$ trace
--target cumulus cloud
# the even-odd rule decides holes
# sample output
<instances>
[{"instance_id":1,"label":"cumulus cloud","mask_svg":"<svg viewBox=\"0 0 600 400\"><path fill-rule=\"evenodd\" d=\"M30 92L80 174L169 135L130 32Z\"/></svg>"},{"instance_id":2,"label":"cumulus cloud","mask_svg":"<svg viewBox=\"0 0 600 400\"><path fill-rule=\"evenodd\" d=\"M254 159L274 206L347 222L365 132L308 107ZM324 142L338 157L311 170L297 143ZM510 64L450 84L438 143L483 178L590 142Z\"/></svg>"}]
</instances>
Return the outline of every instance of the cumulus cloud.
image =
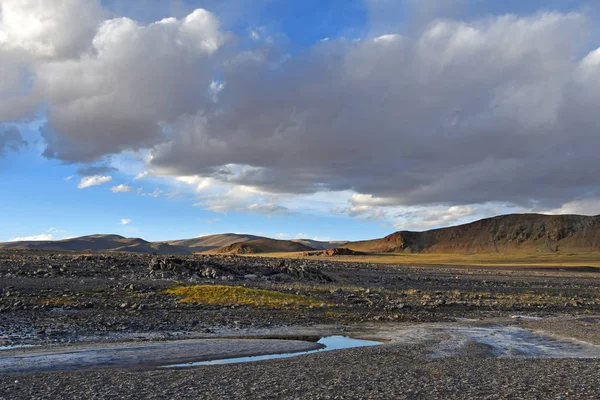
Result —
<instances>
[{"instance_id":1,"label":"cumulus cloud","mask_svg":"<svg viewBox=\"0 0 600 400\"><path fill-rule=\"evenodd\" d=\"M177 128L179 135L154 149L150 163L155 168L171 174L213 176L215 169L227 164L248 166L245 172L228 178L216 177L270 192L305 194L326 190L350 190L380 199L380 203L410 206L435 203L470 204L498 201L527 206L534 201L545 206L559 205L574 195L600 190L600 182L593 172L596 161L595 149L600 143L594 109L600 105L600 67L592 53L581 61L575 58L588 31L588 20L581 14L543 13L528 17L505 16L469 23L450 20L435 21L416 38L395 35L355 42L340 40L317 44L306 52L277 65L274 73L264 73L274 61L262 52L245 57L223 72L227 84L219 96L218 110L182 119Z\"/></svg>"},{"instance_id":2,"label":"cumulus cloud","mask_svg":"<svg viewBox=\"0 0 600 400\"><path fill-rule=\"evenodd\" d=\"M17 151L21 148L27 145L27 142L22 138L21 134L17 128L11 127L0 127L0 156L6 151Z\"/></svg>"},{"instance_id":3,"label":"cumulus cloud","mask_svg":"<svg viewBox=\"0 0 600 400\"><path fill-rule=\"evenodd\" d=\"M126 219L121 219L120 221L121 225L128 225L133 221L130 219L128 219L124 218Z\"/></svg>"},{"instance_id":4,"label":"cumulus cloud","mask_svg":"<svg viewBox=\"0 0 600 400\"><path fill-rule=\"evenodd\" d=\"M101 185L105 183L112 181L112 177L110 176L92 175L94 176L86 176L81 178L80 182L77 187L80 189L88 188L89 187Z\"/></svg>"},{"instance_id":5,"label":"cumulus cloud","mask_svg":"<svg viewBox=\"0 0 600 400\"><path fill-rule=\"evenodd\" d=\"M102 13L94 8L95 1L79 0L62 0L57 4L40 0L28 1L14 0L2 6L3 21L0 28L0 55L19 50L33 58L27 65L29 78L27 98L42 101L49 105L47 113L48 124L41 131L48 145L44 155L72 162L91 162L105 155L150 146L165 139L164 124L186 114L196 112L206 102L213 102L208 88L213 78L215 59L213 55L226 41L228 35L220 31L218 19L206 10L198 9L182 19L168 18L149 25L140 25L129 18L117 18L101 21L86 21L88 13L101 18ZM13 96L12 100L0 103L0 116L4 106L8 111L17 108L16 103L23 102L22 96ZM87 32L91 29L91 36L73 27L80 26ZM34 57L41 54L47 57L40 60ZM23 32L16 28L25 26Z\"/></svg>"},{"instance_id":6,"label":"cumulus cloud","mask_svg":"<svg viewBox=\"0 0 600 400\"><path fill-rule=\"evenodd\" d=\"M127 193L132 191L133 189L133 188L124 184L120 184L112 187L111 190L113 193Z\"/></svg>"},{"instance_id":7,"label":"cumulus cloud","mask_svg":"<svg viewBox=\"0 0 600 400\"><path fill-rule=\"evenodd\" d=\"M77 21L70 11L88 3L83 0L62 0L58 8L41 1L16 2L8 1L10 11L0 24L0 61L21 59L27 71L27 91L0 86L1 93L17 93L0 101L0 117L44 103L49 105L43 135L47 142L46 156L69 162L91 163L126 150L151 149L146 168L152 176L168 175L195 183L200 194L223 184L256 191L247 198L224 199L225 192L202 198L197 204L215 212L239 211L281 216L291 211L276 196L350 192L356 194L340 211L360 218L383 219L402 215L395 207L431 207L430 223L448 223L468 217L471 211L491 202L526 208L557 209L573 200L599 197L600 178L596 175L600 100L600 49L590 52L586 48L594 28L583 13L545 12L523 17L505 15L470 21L458 21L456 9L432 7L437 1L414 2L417 28L407 34L391 22L377 36L351 40L333 38L291 55L278 41L257 41L249 48L237 47L230 33L222 31L217 17L201 8L180 19L171 18L145 25L127 18L103 19L102 10L93 8L78 26L31 28L51 12L55 21ZM388 0L368 0L372 7L394 5ZM15 63L0 63L0 72L9 67ZM18 33L15 21L28 28Z\"/></svg>"},{"instance_id":8,"label":"cumulus cloud","mask_svg":"<svg viewBox=\"0 0 600 400\"><path fill-rule=\"evenodd\" d=\"M25 51L39 57L63 57L74 56L87 47L95 34L97 28L104 16L104 11L97 0L53 0L51 4L44 0L2 0L0 7L0 46Z\"/></svg>"}]
</instances>

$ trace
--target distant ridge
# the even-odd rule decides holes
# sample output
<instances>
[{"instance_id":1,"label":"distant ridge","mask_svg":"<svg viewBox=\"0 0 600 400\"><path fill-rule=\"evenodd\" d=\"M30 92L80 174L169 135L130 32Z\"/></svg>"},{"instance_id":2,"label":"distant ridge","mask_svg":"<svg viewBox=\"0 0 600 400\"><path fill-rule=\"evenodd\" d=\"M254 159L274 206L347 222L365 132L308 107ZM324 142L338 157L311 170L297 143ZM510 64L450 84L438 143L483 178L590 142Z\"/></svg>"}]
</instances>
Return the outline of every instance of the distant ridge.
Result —
<instances>
[{"instance_id":1,"label":"distant ridge","mask_svg":"<svg viewBox=\"0 0 600 400\"><path fill-rule=\"evenodd\" d=\"M54 241L23 241L0 243L0 249L23 249L38 250L61 251L117 251L143 253L174 254L187 252L185 248L180 248L164 243L152 243L139 238L127 238L117 235L89 235L80 237Z\"/></svg>"},{"instance_id":2,"label":"distant ridge","mask_svg":"<svg viewBox=\"0 0 600 400\"><path fill-rule=\"evenodd\" d=\"M312 248L316 250L326 250L338 247L349 242L346 241L320 241L308 239L292 239L293 242L300 243L304 245Z\"/></svg>"},{"instance_id":3,"label":"distant ridge","mask_svg":"<svg viewBox=\"0 0 600 400\"><path fill-rule=\"evenodd\" d=\"M436 229L423 232L399 231L380 239L352 242L342 246L352 250L373 253L378 252L441 253L503 253L540 252L547 253L571 251L600 251L600 216L560 215L525 214L511 214L484 219L467 224L452 227Z\"/></svg>"},{"instance_id":4,"label":"distant ridge","mask_svg":"<svg viewBox=\"0 0 600 400\"><path fill-rule=\"evenodd\" d=\"M190 239L176 240L164 242L158 242L185 249L189 252L202 252L215 249L235 243L242 242L246 242L259 239L268 239L264 237L253 235L229 233L225 233L223 234L217 234L204 236Z\"/></svg>"},{"instance_id":5,"label":"distant ridge","mask_svg":"<svg viewBox=\"0 0 600 400\"><path fill-rule=\"evenodd\" d=\"M139 238L126 238L120 235L108 234L89 235L75 238L51 241L21 241L0 243L0 250L17 249L43 250L50 251L93 251L150 253L165 254L184 254L208 252L213 252L221 254L251 254L271 252L300 252L332 248L343 242L329 242L300 239L292 241L277 240L254 235L229 233L203 236L195 238L178 240L155 242L149 242ZM249 247L241 245L246 243L250 243ZM313 247L303 243L312 243Z\"/></svg>"},{"instance_id":6,"label":"distant ridge","mask_svg":"<svg viewBox=\"0 0 600 400\"><path fill-rule=\"evenodd\" d=\"M113 251L166 254L212 253L217 254L249 254L321 251L338 248L344 248L363 253L452 253L463 254L486 253L559 253L595 252L600 251L600 216L523 214L510 214L485 219L462 225L419 232L407 231L399 231L379 239L351 242L324 242L307 239L277 240L259 236L231 233L211 235L190 239L156 242L149 242L139 238L127 238L117 235L91 235L75 238L53 241L25 241L0 243L0 249L24 249L58 251Z\"/></svg>"},{"instance_id":7,"label":"distant ridge","mask_svg":"<svg viewBox=\"0 0 600 400\"><path fill-rule=\"evenodd\" d=\"M209 253L218 254L251 254L270 253L293 252L299 252L312 251L316 249L300 243L288 240L280 240L265 238L250 241L234 243L211 251Z\"/></svg>"}]
</instances>

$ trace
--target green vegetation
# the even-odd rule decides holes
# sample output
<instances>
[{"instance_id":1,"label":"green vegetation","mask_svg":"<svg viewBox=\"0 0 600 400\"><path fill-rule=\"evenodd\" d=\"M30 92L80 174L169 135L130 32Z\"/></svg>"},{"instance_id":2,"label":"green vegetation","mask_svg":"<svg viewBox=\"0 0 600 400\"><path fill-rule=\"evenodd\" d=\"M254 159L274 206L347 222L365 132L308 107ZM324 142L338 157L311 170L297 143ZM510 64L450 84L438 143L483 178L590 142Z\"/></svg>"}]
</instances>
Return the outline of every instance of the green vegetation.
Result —
<instances>
[{"instance_id":1,"label":"green vegetation","mask_svg":"<svg viewBox=\"0 0 600 400\"><path fill-rule=\"evenodd\" d=\"M194 303L220 305L245 305L274 308L287 307L316 306L322 305L322 300L305 296L294 294L287 294L274 291L259 289L254 289L238 286L210 285L196 285L194 286L178 286L165 291L166 294L181 296L181 302L186 303Z\"/></svg>"},{"instance_id":2,"label":"green vegetation","mask_svg":"<svg viewBox=\"0 0 600 400\"><path fill-rule=\"evenodd\" d=\"M48 306L69 306L74 304L74 300L67 298L48 298L46 299L35 299L34 301L40 304Z\"/></svg>"}]
</instances>

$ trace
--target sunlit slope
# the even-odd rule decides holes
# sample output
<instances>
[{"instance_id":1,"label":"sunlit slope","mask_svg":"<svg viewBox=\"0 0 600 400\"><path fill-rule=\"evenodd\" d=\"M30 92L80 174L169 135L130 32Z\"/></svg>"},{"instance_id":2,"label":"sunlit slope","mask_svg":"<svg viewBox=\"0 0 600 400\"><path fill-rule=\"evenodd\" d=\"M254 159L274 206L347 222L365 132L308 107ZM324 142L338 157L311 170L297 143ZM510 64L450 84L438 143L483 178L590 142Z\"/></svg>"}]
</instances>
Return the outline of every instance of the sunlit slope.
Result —
<instances>
[{"instance_id":1,"label":"sunlit slope","mask_svg":"<svg viewBox=\"0 0 600 400\"><path fill-rule=\"evenodd\" d=\"M266 239L267 238L245 242L235 243L208 252L215 254L251 254L274 253L303 252L308 251L313 251L314 249L301 243L285 240Z\"/></svg>"},{"instance_id":2,"label":"sunlit slope","mask_svg":"<svg viewBox=\"0 0 600 400\"><path fill-rule=\"evenodd\" d=\"M399 231L380 239L362 241L347 243L343 247L358 251L376 253L386 252L399 253L433 253L456 254L487 253L556 253L600 251L600 216L520 214L512 214L480 220L472 223L451 227L431 230L423 232Z\"/></svg>"},{"instance_id":3,"label":"sunlit slope","mask_svg":"<svg viewBox=\"0 0 600 400\"><path fill-rule=\"evenodd\" d=\"M117 235L101 235L99 234L61 240L51 241L24 241L0 243L0 249L20 249L37 250L60 251L118 251L144 253L173 254L182 253L187 253L186 249L164 243L152 243L139 238L127 238Z\"/></svg>"}]
</instances>

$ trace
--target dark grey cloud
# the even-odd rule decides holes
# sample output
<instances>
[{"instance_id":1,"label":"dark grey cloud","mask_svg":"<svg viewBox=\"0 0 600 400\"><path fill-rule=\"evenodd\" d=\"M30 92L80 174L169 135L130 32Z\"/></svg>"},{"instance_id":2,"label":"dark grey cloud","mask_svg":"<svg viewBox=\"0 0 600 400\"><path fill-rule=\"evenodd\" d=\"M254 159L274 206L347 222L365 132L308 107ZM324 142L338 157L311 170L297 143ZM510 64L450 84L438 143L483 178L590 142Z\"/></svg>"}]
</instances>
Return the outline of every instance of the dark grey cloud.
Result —
<instances>
[{"instance_id":1,"label":"dark grey cloud","mask_svg":"<svg viewBox=\"0 0 600 400\"><path fill-rule=\"evenodd\" d=\"M404 36L394 33L358 40L326 40L291 56L278 41L257 41L254 48L241 48L231 34L223 32L215 15L200 9L184 17L144 25L123 17L102 22L84 49L77 41L78 56L39 54L29 37L19 50L30 55L31 91L24 97L0 103L0 116L37 100L48 104L48 125L41 131L48 144L45 155L69 162L90 163L126 150L152 149L147 168L156 175L200 176L231 184L250 186L271 193L307 194L322 191L351 191L369 196L353 201L348 212L361 214L373 207L432 204L467 205L494 202L523 206L558 207L568 202L600 195L596 150L600 144L599 123L596 115L600 102L600 50L588 54L593 22L581 13L540 13L526 17L502 16L467 22L437 17L455 14L452 6L440 14L426 2L419 2L419 19L430 20ZM59 42L71 43L61 33ZM460 218L466 209L455 208ZM9 52L0 47L0 58Z\"/></svg>"},{"instance_id":2,"label":"dark grey cloud","mask_svg":"<svg viewBox=\"0 0 600 400\"><path fill-rule=\"evenodd\" d=\"M22 138L21 134L17 128L13 127L0 127L0 157L7 151L17 151L21 148L26 146L27 142Z\"/></svg>"},{"instance_id":3,"label":"dark grey cloud","mask_svg":"<svg viewBox=\"0 0 600 400\"><path fill-rule=\"evenodd\" d=\"M79 167L75 172L81 176L104 175L111 173L117 172L117 169L111 166L107 165L85 165Z\"/></svg>"},{"instance_id":4,"label":"dark grey cloud","mask_svg":"<svg viewBox=\"0 0 600 400\"><path fill-rule=\"evenodd\" d=\"M580 14L545 13L525 18L505 16L469 24L443 19L431 24L418 38L390 35L362 41L328 41L277 65L275 56L258 52L224 71L226 85L214 107L178 124L179 137L155 149L151 165L177 175L205 174L216 165L231 163L255 167L232 178L237 183L255 186L271 192L311 193L320 190L351 190L384 198L388 204L407 205L439 203L470 204L490 201L557 206L572 197L596 194L600 181L594 172L597 165L595 150L600 143L594 110L600 105L599 65L596 52L581 60L582 45L588 32L588 21Z\"/></svg>"}]
</instances>

